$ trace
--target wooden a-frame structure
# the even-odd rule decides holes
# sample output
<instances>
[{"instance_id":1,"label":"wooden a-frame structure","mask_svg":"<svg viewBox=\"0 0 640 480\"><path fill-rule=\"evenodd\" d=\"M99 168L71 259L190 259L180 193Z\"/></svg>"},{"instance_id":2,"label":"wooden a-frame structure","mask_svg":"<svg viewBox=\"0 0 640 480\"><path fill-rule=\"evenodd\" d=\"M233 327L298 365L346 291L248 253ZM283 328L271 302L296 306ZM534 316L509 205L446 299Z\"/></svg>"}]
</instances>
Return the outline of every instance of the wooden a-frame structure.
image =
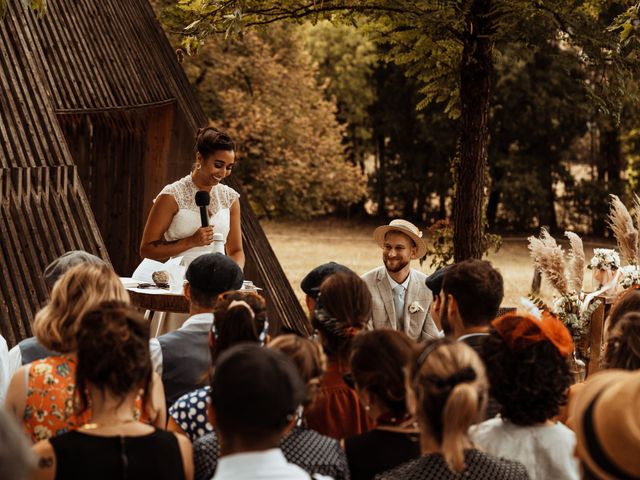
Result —
<instances>
[{"instance_id":1,"label":"wooden a-frame structure","mask_svg":"<svg viewBox=\"0 0 640 480\"><path fill-rule=\"evenodd\" d=\"M41 19L19 0L12 0L6 17L0 21L0 332L11 345L31 334L31 321L48 296L41 274L48 263L67 250L83 249L111 261L119 275L129 276L140 260L137 251L146 217L156 194L167 184L187 174L192 163L194 131L208 122L147 0L124 0L101 2L90 0L49 0L46 14ZM271 319L292 329L308 333L302 309L247 201L242 203L242 227L247 263L244 275L266 290ZM229 185L239 188L232 178Z\"/></svg>"}]
</instances>

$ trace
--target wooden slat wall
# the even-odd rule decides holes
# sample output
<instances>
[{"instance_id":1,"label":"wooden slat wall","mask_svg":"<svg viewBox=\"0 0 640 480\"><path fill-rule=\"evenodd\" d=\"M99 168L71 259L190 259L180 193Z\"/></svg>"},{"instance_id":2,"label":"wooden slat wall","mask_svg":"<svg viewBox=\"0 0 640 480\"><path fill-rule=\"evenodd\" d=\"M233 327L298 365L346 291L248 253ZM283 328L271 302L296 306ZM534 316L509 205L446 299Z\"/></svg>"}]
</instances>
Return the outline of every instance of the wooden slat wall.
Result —
<instances>
[{"instance_id":1,"label":"wooden slat wall","mask_svg":"<svg viewBox=\"0 0 640 480\"><path fill-rule=\"evenodd\" d=\"M0 90L10 95L0 95L0 110L3 116L0 125L0 174L3 185L1 235L5 273L18 268L28 269L37 277L45 265L63 251L64 244L108 256L78 178L85 184L99 226L115 225L122 242L106 236L110 254L128 271L136 263L141 221L150 207L151 186L169 183L185 175L193 160L193 132L206 122L206 118L147 0L119 0L115 2L96 2L92 0L50 0L45 18L39 19L19 2L10 2L9 14L0 25ZM305 316L255 216L245 201L242 210L242 224L247 260L246 275L268 291L270 316L292 328L307 333ZM49 234L25 227L47 253L34 246L39 255L37 264L8 262L17 240L8 241L11 231L17 231L16 216L25 206L44 214L57 232ZM12 281L3 281L0 326L5 324L4 314L14 317L11 338L19 339L28 333L32 312L46 299L39 290L30 304L20 296L29 293ZM141 184L130 178L125 185L113 186L110 198L91 185L98 178L113 175L117 167L120 179L138 172L132 162L149 167L163 165L163 172L154 171L148 182L140 174ZM171 116L160 122L147 118L147 130L140 127L140 119L154 109L173 104ZM150 124L172 129L162 145L150 145L161 137L148 130ZM30 198L33 182L24 182L26 176L40 181L48 193ZM52 173L38 173L33 166L48 170L54 165L66 166L65 174L56 176L52 184ZM114 222L107 215L127 210L140 212ZM48 251L48 244L58 237L59 241ZM16 168L29 168L28 173L17 173ZM232 178L229 185L240 190Z\"/></svg>"},{"instance_id":2,"label":"wooden slat wall","mask_svg":"<svg viewBox=\"0 0 640 480\"><path fill-rule=\"evenodd\" d=\"M84 249L108 260L107 252L102 242L76 170L59 127L44 84L40 82L37 58L33 53L29 34L23 28L21 5L11 1L9 14L0 25L0 143L0 332L11 345L31 334L30 323L35 313L48 298L42 275L45 266L64 252L73 249Z\"/></svg>"}]
</instances>

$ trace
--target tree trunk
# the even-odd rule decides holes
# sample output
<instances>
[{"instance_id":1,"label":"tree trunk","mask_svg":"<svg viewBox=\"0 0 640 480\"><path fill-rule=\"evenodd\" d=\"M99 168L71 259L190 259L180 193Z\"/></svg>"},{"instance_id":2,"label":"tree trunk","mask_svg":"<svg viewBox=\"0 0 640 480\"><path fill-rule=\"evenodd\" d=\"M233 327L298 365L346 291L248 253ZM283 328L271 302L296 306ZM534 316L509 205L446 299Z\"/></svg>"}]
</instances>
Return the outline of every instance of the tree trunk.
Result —
<instances>
[{"instance_id":1,"label":"tree trunk","mask_svg":"<svg viewBox=\"0 0 640 480\"><path fill-rule=\"evenodd\" d=\"M460 71L461 130L460 156L457 172L457 182L454 201L454 235L453 237L455 262L471 258L481 258L484 226L483 208L484 204L485 169L487 164L489 139L488 126L491 86L492 62L492 27L490 18L491 0L474 0L465 22L466 27Z\"/></svg>"}]
</instances>

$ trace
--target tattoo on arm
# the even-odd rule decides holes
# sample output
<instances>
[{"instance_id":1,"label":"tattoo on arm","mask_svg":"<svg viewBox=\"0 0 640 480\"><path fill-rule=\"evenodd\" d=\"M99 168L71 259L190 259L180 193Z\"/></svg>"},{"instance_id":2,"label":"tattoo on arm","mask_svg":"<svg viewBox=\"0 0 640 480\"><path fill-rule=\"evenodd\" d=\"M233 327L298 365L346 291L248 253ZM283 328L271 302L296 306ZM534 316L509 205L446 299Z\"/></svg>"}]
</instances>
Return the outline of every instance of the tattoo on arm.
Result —
<instances>
[{"instance_id":1,"label":"tattoo on arm","mask_svg":"<svg viewBox=\"0 0 640 480\"><path fill-rule=\"evenodd\" d=\"M48 456L50 457L40 457L39 461L38 462L38 467L42 469L47 468L51 468L53 465L53 457Z\"/></svg>"}]
</instances>

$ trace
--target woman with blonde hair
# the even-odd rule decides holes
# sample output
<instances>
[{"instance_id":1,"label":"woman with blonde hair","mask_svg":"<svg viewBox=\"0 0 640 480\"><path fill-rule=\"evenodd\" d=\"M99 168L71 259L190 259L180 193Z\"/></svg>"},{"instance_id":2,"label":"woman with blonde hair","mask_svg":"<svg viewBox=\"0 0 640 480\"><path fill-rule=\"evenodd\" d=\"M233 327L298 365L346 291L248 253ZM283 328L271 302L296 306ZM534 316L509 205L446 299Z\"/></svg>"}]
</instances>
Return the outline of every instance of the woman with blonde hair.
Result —
<instances>
[{"instance_id":1,"label":"woman with blonde hair","mask_svg":"<svg viewBox=\"0 0 640 480\"><path fill-rule=\"evenodd\" d=\"M468 428L482 418L487 403L488 389L484 366L475 351L465 343L445 338L429 342L410 369L408 377L408 407L415 414L420 430L420 444L422 457L375 477L382 479L400 479L407 480L427 478L449 479L464 478L485 480L528 479L527 472L522 464L483 453L474 447L467 434Z\"/></svg>"},{"instance_id":2,"label":"woman with blonde hair","mask_svg":"<svg viewBox=\"0 0 640 480\"><path fill-rule=\"evenodd\" d=\"M21 423L32 441L43 440L79 427L91 418L90 410L78 417L74 411L76 358L78 325L85 313L104 301L111 300L129 302L129 297L119 278L109 265L81 264L69 270L54 286L49 304L37 313L33 325L33 331L38 341L46 348L59 353L20 367L12 377L7 396L6 405ZM143 412L157 425L164 425L165 415L162 407L164 400L161 382L156 378L152 395L154 408L152 412Z\"/></svg>"}]
</instances>

